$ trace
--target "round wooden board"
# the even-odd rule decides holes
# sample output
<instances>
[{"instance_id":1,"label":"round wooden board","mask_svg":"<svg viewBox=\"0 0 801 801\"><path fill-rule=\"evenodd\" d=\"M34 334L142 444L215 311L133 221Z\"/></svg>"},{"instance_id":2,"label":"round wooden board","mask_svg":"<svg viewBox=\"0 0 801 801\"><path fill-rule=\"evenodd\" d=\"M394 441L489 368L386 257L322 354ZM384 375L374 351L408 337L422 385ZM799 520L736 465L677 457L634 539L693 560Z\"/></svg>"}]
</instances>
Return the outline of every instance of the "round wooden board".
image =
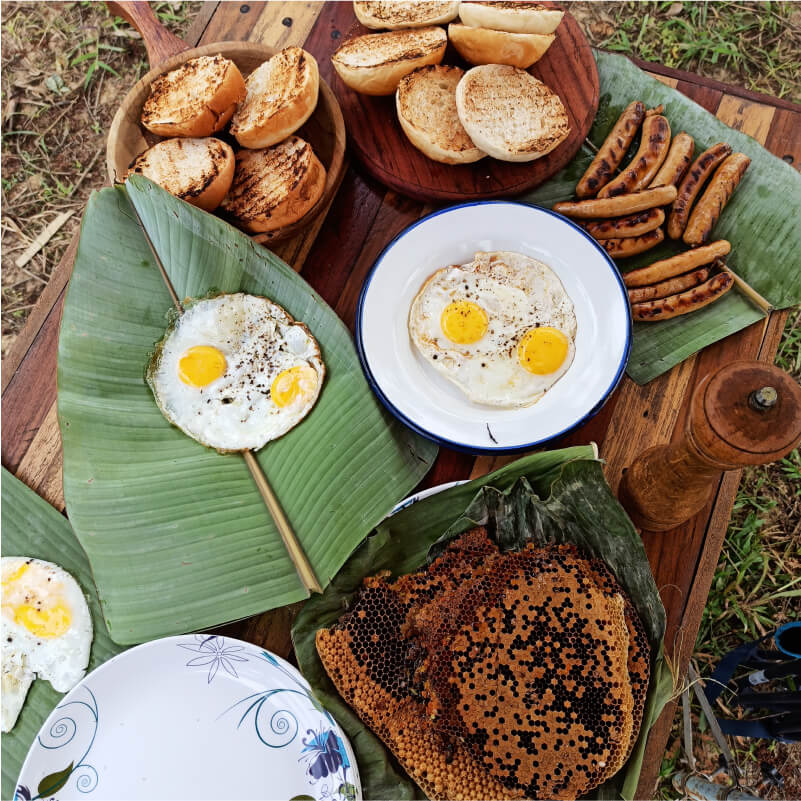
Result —
<instances>
[{"instance_id":1,"label":"round wooden board","mask_svg":"<svg viewBox=\"0 0 801 801\"><path fill-rule=\"evenodd\" d=\"M335 73L333 86L342 110L351 146L368 171L377 179L394 190L422 201L462 201L515 195L534 188L556 173L574 157L591 126L599 104L599 78L591 48L579 25L567 11L556 33L556 38L541 60L528 70L557 93L567 109L571 130L567 139L548 155L529 163L510 163L488 158L466 165L446 165L429 159L409 142L397 121L394 96L374 97L360 94L347 87ZM443 63L469 68L449 44ZM344 39L372 32L362 26L354 20Z\"/></svg>"},{"instance_id":2,"label":"round wooden board","mask_svg":"<svg viewBox=\"0 0 801 801\"><path fill-rule=\"evenodd\" d=\"M221 54L235 63L245 77L275 53L276 49L259 43L230 41L209 44L186 50L170 57L148 72L126 95L112 122L107 142L107 170L112 183L123 180L132 161L145 150L163 138L146 131L140 124L142 107L150 94L150 85L155 78L198 56ZM344 166L345 132L343 117L335 96L328 84L320 77L318 103L312 116L296 133L309 143L327 171L324 191L317 203L298 221L272 232L250 235L255 241L266 244L289 238L310 225L322 210L326 208L338 186ZM232 145L235 150L239 149L237 142L224 130L214 135Z\"/></svg>"}]
</instances>

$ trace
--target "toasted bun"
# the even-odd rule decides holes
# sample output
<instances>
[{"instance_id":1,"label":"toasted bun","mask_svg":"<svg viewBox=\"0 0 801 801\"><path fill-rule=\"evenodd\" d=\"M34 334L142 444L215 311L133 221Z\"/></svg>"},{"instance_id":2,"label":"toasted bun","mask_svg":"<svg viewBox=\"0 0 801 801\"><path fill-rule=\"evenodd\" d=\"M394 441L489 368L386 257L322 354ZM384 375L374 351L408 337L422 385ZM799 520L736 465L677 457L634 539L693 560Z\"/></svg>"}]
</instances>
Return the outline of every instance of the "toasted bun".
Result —
<instances>
[{"instance_id":1,"label":"toasted bun","mask_svg":"<svg viewBox=\"0 0 801 801\"><path fill-rule=\"evenodd\" d=\"M214 138L175 138L159 142L136 158L129 169L128 174L140 174L150 179L174 195L205 211L212 211L218 207L229 190L234 176L235 160L232 148L226 143Z\"/></svg>"},{"instance_id":2,"label":"toasted bun","mask_svg":"<svg viewBox=\"0 0 801 801\"><path fill-rule=\"evenodd\" d=\"M180 67L156 78L151 85L151 94L143 106L141 120L143 127L158 135L168 137L201 137L208 136L222 129L232 116L237 105L245 96L245 81L234 63L220 55L203 56L189 60Z\"/></svg>"},{"instance_id":3,"label":"toasted bun","mask_svg":"<svg viewBox=\"0 0 801 801\"><path fill-rule=\"evenodd\" d=\"M247 95L234 114L230 130L242 147L253 148L268 147L285 139L303 125L312 114L317 104L319 85L319 74L317 62L311 54L298 47L288 47L275 55L256 69L246 80Z\"/></svg>"},{"instance_id":4,"label":"toasted bun","mask_svg":"<svg viewBox=\"0 0 801 801\"><path fill-rule=\"evenodd\" d=\"M430 65L419 69L404 77L399 83L396 95L396 105L399 121L403 130L413 145L431 159L448 164L472 163L487 155L475 146L459 120L455 99L456 87L464 74L463 70L454 66Z\"/></svg>"},{"instance_id":5,"label":"toasted bun","mask_svg":"<svg viewBox=\"0 0 801 801\"><path fill-rule=\"evenodd\" d=\"M459 2L459 16L464 24L473 27L488 28L505 32L547 34L553 33L561 22L564 12L560 10L529 2L509 2L482 1L478 2Z\"/></svg>"},{"instance_id":6,"label":"toasted bun","mask_svg":"<svg viewBox=\"0 0 801 801\"><path fill-rule=\"evenodd\" d=\"M333 65L343 82L356 91L371 95L386 95L394 93L401 78L420 67L441 62L447 46L447 36L443 28L429 27L363 35L347 41L332 56Z\"/></svg>"},{"instance_id":7,"label":"toasted bun","mask_svg":"<svg viewBox=\"0 0 801 801\"><path fill-rule=\"evenodd\" d=\"M221 207L240 228L252 233L268 232L282 228L301 219L315 205L322 195L326 180L326 171L308 143L297 136L292 136L279 144L269 148L257 150L239 150L236 155L236 169L233 184Z\"/></svg>"},{"instance_id":8,"label":"toasted bun","mask_svg":"<svg viewBox=\"0 0 801 801\"><path fill-rule=\"evenodd\" d=\"M440 0L382 0L360 1L356 0L353 4L355 14L361 24L370 29L383 29L396 30L404 28L422 27L447 23L455 19L458 13L459 3Z\"/></svg>"},{"instance_id":9,"label":"toasted bun","mask_svg":"<svg viewBox=\"0 0 801 801\"><path fill-rule=\"evenodd\" d=\"M567 114L560 98L543 83L524 70L505 65L485 65L472 68L466 72L456 89L456 101L459 118L474 143L491 156L500 160L516 162L532 161L545 155L559 145L568 135L570 128Z\"/></svg>"},{"instance_id":10,"label":"toasted bun","mask_svg":"<svg viewBox=\"0 0 801 801\"><path fill-rule=\"evenodd\" d=\"M526 69L539 60L554 40L556 35L510 33L483 28L474 28L459 24L450 24L448 28L448 38L462 57L469 62L476 65L491 64L504 64Z\"/></svg>"}]
</instances>

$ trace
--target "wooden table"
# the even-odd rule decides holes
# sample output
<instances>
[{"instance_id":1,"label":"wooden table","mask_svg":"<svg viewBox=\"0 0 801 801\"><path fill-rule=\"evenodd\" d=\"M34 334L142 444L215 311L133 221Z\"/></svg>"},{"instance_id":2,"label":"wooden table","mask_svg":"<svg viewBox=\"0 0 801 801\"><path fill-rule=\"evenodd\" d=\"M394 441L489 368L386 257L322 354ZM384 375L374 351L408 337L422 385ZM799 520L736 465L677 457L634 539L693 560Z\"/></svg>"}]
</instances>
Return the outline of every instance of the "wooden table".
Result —
<instances>
[{"instance_id":1,"label":"wooden table","mask_svg":"<svg viewBox=\"0 0 801 801\"><path fill-rule=\"evenodd\" d=\"M56 269L25 327L5 358L2 375L2 464L63 512L61 446L56 414L56 369L58 330L65 288L70 276L78 240L74 240ZM375 258L392 237L430 209L381 187L351 163L328 212L306 234L277 247L278 254L299 271L351 327L360 286ZM614 489L632 458L647 447L671 440L683 426L691 391L707 372L737 357L773 361L787 314L778 313L712 346L642 388L625 378L597 417L554 446L597 442L606 464L606 477ZM665 534L644 536L646 550L667 612L666 649L684 670L691 655L740 478L737 472L722 476L706 508L687 524ZM331 80L330 54L339 46L351 4L303 2L208 3L202 8L186 38L192 45L224 40L248 39L279 47L302 44L317 57L323 77ZM693 99L724 122L756 138L765 147L798 168L801 163L801 106L644 62L640 66ZM285 656L291 651L289 628L297 607L289 607L226 626L226 633L259 643ZM443 449L423 486L486 473L512 458L473 457ZM671 727L674 709L671 703L657 723L650 738L637 797L651 797Z\"/></svg>"}]
</instances>

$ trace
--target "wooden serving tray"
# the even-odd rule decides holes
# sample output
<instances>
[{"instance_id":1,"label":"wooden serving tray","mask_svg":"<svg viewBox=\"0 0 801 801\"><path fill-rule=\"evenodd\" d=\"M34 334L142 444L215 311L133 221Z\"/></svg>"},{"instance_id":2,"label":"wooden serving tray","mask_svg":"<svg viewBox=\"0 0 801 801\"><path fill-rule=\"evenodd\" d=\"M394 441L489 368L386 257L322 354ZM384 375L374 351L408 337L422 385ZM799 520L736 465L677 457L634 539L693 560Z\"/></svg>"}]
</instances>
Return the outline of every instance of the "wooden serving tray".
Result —
<instances>
[{"instance_id":1,"label":"wooden serving tray","mask_svg":"<svg viewBox=\"0 0 801 801\"><path fill-rule=\"evenodd\" d=\"M199 56L220 54L234 62L245 78L278 50L258 42L223 41L192 48L160 25L145 2L108 3L113 12L125 17L143 36L152 68L126 95L112 122L107 142L107 171L112 184L123 180L132 161L148 148L165 138L150 133L140 125L142 108L150 93L150 86L155 78ZM317 108L309 119L296 133L308 142L326 169L326 183L320 199L300 220L275 231L250 235L253 240L262 244L277 242L293 236L310 225L328 205L339 184L344 170L345 128L342 114L335 96L328 84L320 76ZM236 152L241 146L223 130L213 136L229 142Z\"/></svg>"},{"instance_id":2,"label":"wooden serving tray","mask_svg":"<svg viewBox=\"0 0 801 801\"><path fill-rule=\"evenodd\" d=\"M591 48L579 25L567 11L556 32L556 38L545 55L528 70L559 95L568 113L571 131L567 139L553 151L540 159L525 163L502 162L488 157L468 165L448 165L431 160L413 146L404 133L397 119L394 95L377 97L360 94L347 87L335 72L332 84L342 110L351 147L370 174L392 189L421 201L465 201L515 195L534 188L548 179L572 160L592 125L599 104L599 78ZM337 3L337 28L346 32L342 41L367 33L373 33L359 24L353 13L351 3ZM469 68L450 44L442 63Z\"/></svg>"}]
</instances>

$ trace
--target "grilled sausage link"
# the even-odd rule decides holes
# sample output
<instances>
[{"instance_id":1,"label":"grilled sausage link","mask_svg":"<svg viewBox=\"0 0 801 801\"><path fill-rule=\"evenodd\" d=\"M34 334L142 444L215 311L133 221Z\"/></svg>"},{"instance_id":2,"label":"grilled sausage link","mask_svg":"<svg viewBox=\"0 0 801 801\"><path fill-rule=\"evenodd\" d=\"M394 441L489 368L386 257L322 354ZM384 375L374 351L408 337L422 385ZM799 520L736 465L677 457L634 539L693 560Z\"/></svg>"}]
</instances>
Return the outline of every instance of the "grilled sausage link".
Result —
<instances>
[{"instance_id":1,"label":"grilled sausage link","mask_svg":"<svg viewBox=\"0 0 801 801\"><path fill-rule=\"evenodd\" d=\"M683 292L706 281L711 276L711 268L704 267L692 272L652 285L628 290L629 302L634 304L666 297Z\"/></svg>"},{"instance_id":2,"label":"grilled sausage link","mask_svg":"<svg viewBox=\"0 0 801 801\"><path fill-rule=\"evenodd\" d=\"M655 262L651 265L628 272L623 276L625 285L629 287L637 287L646 286L663 281L710 263L728 254L732 248L728 240L720 240L701 247L689 250L666 259Z\"/></svg>"},{"instance_id":3,"label":"grilled sausage link","mask_svg":"<svg viewBox=\"0 0 801 801\"><path fill-rule=\"evenodd\" d=\"M592 197L611 180L614 172L625 155L631 143L645 116L645 105L640 101L634 101L622 113L603 143L597 154L580 180L576 188L576 194L578 198Z\"/></svg>"},{"instance_id":4,"label":"grilled sausage link","mask_svg":"<svg viewBox=\"0 0 801 801\"><path fill-rule=\"evenodd\" d=\"M671 203L675 200L677 189L672 186L645 189L631 194L610 198L560 202L553 205L553 210L569 217L584 219L594 219L624 216Z\"/></svg>"},{"instance_id":5,"label":"grilled sausage link","mask_svg":"<svg viewBox=\"0 0 801 801\"><path fill-rule=\"evenodd\" d=\"M683 236L683 241L689 245L698 245L704 243L709 237L720 216L723 209L728 202L750 164L750 158L741 153L734 153L725 160L716 171L704 193L693 210Z\"/></svg>"},{"instance_id":6,"label":"grilled sausage link","mask_svg":"<svg viewBox=\"0 0 801 801\"><path fill-rule=\"evenodd\" d=\"M616 238L599 240L599 243L611 258L619 259L631 257L647 251L659 244L664 240L664 233L660 227L641 236L622 238Z\"/></svg>"},{"instance_id":7,"label":"grilled sausage link","mask_svg":"<svg viewBox=\"0 0 801 801\"><path fill-rule=\"evenodd\" d=\"M687 223L693 203L703 185L712 173L732 152L731 146L725 143L718 143L703 152L694 162L678 188L678 195L672 207L668 220L667 233L672 240L681 238Z\"/></svg>"},{"instance_id":8,"label":"grilled sausage link","mask_svg":"<svg viewBox=\"0 0 801 801\"><path fill-rule=\"evenodd\" d=\"M633 304L631 308L633 319L640 321L656 321L668 319L695 311L717 300L730 290L734 284L734 280L729 272L721 272L702 284L686 292L647 302Z\"/></svg>"},{"instance_id":9,"label":"grilled sausage link","mask_svg":"<svg viewBox=\"0 0 801 801\"><path fill-rule=\"evenodd\" d=\"M690 164L694 150L694 138L683 131L673 138L667 157L649 186L673 185L677 186L686 172Z\"/></svg>"},{"instance_id":10,"label":"grilled sausage link","mask_svg":"<svg viewBox=\"0 0 801 801\"><path fill-rule=\"evenodd\" d=\"M664 211L660 208L654 208L623 217L587 222L584 227L590 235L599 240L640 236L657 228L664 222L665 216Z\"/></svg>"},{"instance_id":11,"label":"grilled sausage link","mask_svg":"<svg viewBox=\"0 0 801 801\"><path fill-rule=\"evenodd\" d=\"M661 115L646 116L643 123L641 140L639 148L631 162L617 177L600 190L598 198L613 197L642 189L648 186L665 159L669 149L671 134L668 119Z\"/></svg>"}]
</instances>

